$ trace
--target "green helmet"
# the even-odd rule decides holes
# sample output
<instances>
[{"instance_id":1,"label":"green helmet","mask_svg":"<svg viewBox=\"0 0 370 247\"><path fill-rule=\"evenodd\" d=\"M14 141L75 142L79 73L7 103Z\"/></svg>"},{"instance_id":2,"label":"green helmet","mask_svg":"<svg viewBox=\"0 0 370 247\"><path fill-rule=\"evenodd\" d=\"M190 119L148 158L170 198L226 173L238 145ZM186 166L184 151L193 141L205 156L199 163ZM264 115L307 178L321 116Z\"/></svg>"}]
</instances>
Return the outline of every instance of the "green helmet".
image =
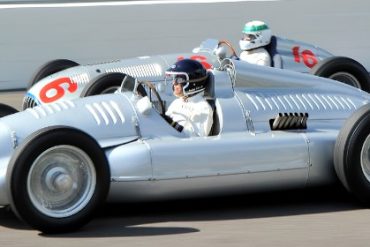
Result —
<instances>
[{"instance_id":1,"label":"green helmet","mask_svg":"<svg viewBox=\"0 0 370 247\"><path fill-rule=\"evenodd\" d=\"M266 23L261 21L251 21L246 23L244 27L242 32L243 36L239 43L242 50L249 50L264 46L269 44L271 40L271 31Z\"/></svg>"}]
</instances>

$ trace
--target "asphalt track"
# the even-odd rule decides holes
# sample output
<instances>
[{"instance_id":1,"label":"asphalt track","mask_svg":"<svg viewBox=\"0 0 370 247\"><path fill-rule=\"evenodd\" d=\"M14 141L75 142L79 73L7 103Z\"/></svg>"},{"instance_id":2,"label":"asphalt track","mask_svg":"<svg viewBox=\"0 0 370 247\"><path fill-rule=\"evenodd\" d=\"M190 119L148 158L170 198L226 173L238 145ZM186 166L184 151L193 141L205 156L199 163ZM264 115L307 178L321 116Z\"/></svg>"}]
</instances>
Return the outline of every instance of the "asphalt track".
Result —
<instances>
[{"instance_id":1,"label":"asphalt track","mask_svg":"<svg viewBox=\"0 0 370 247\"><path fill-rule=\"evenodd\" d=\"M283 247L296 246L327 246L346 247L369 246L370 210L361 206L339 186L298 191L288 191L265 194L183 201L152 203L141 205L106 205L90 223L78 232L54 236L43 235L20 222L13 214L4 209L0 209L0 246L171 246L279 246ZM81 45L87 40L72 38L67 42L36 57L28 56L34 54L22 46L23 40L15 39L12 46L20 46L18 56L25 50L27 57L10 60L10 64L18 64L22 60L26 65L30 60L35 63L63 51L67 57L77 51L77 47L82 50L81 61L101 60L184 50L188 50L201 40L210 37L227 38L236 45L242 24L248 19L262 19L268 22L276 34L313 43L334 53L354 57L370 69L369 46L370 1L317 1L289 0L275 2L247 2L243 3L145 6L117 7L106 7L111 14L109 18L101 15L106 12L105 8L71 9L69 13L80 12L86 17L78 23L70 14L70 23L74 22L81 27L91 21L104 38L100 46L110 45L106 52L100 47L93 47L95 41L93 33L88 35L92 44ZM8 92L0 95L0 101L7 103L19 108L23 92ZM50 39L56 42L61 36L55 37L56 31L51 30ZM31 47L38 50L34 36L29 42ZM103 28L98 22L109 20L111 25ZM53 13L40 13L37 18L41 19ZM7 44L9 37L3 36L0 44ZM61 15L64 10L58 9L53 15ZM2 58L0 62L2 67L8 61ZM40 35L40 29L29 30ZM112 29L116 35L116 39L112 40ZM4 27L4 23L0 21L0 26ZM64 30L63 34L68 34L68 30ZM28 76L32 73L26 69Z\"/></svg>"}]
</instances>

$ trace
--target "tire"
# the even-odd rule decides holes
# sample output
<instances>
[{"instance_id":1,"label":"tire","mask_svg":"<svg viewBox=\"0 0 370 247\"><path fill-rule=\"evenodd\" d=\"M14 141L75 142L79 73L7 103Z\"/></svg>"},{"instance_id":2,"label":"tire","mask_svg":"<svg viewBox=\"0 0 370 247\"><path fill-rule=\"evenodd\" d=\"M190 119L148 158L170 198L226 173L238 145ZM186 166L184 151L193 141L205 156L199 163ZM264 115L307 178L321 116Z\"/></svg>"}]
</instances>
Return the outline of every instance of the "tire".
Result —
<instances>
[{"instance_id":1,"label":"tire","mask_svg":"<svg viewBox=\"0 0 370 247\"><path fill-rule=\"evenodd\" d=\"M8 105L0 103L0 118L5 116L13 114L18 112L19 111L14 108Z\"/></svg>"},{"instance_id":2,"label":"tire","mask_svg":"<svg viewBox=\"0 0 370 247\"><path fill-rule=\"evenodd\" d=\"M116 72L112 72L114 73L109 73L100 75L87 84L84 88L80 95L80 97L87 97L87 96L103 94L114 93L121 85L123 80L126 76L125 74ZM133 84L132 87L133 89Z\"/></svg>"},{"instance_id":3,"label":"tire","mask_svg":"<svg viewBox=\"0 0 370 247\"><path fill-rule=\"evenodd\" d=\"M79 64L73 61L66 59L56 59L58 60L53 60L46 63L42 65L32 77L27 88L28 89L30 88L36 83L42 79L50 75L69 68L74 67L79 65Z\"/></svg>"},{"instance_id":4,"label":"tire","mask_svg":"<svg viewBox=\"0 0 370 247\"><path fill-rule=\"evenodd\" d=\"M7 175L8 179L8 192L11 207L17 216L33 227L45 233L62 233L72 231L81 227L91 220L93 213L105 202L110 183L110 173L108 163L105 155L94 139L78 130L69 128L57 127L49 127L33 134L22 143L17 149L11 160Z\"/></svg>"},{"instance_id":5,"label":"tire","mask_svg":"<svg viewBox=\"0 0 370 247\"><path fill-rule=\"evenodd\" d=\"M369 104L362 107L358 110L349 118L345 122L337 137L334 149L334 165L337 176L346 189L357 197L362 202L370 206L370 127L369 129L370 121L370 104Z\"/></svg>"},{"instance_id":6,"label":"tire","mask_svg":"<svg viewBox=\"0 0 370 247\"><path fill-rule=\"evenodd\" d=\"M80 95L80 97L85 97L94 95L114 93L116 90L120 88L122 83L124 79L127 75L122 73L117 72L113 72L113 73L102 74L94 79L86 85ZM134 90L135 82L133 77L132 80L128 80L125 84L125 88L124 89L128 91L132 91ZM146 91L142 85L138 85L137 91L143 96L147 95L146 94Z\"/></svg>"},{"instance_id":7,"label":"tire","mask_svg":"<svg viewBox=\"0 0 370 247\"><path fill-rule=\"evenodd\" d=\"M368 71L358 62L350 58L344 57L330 57L321 61L316 65L312 68L311 73L318 76L332 79L337 80L346 84L362 89L363 91L370 92L370 77Z\"/></svg>"}]
</instances>

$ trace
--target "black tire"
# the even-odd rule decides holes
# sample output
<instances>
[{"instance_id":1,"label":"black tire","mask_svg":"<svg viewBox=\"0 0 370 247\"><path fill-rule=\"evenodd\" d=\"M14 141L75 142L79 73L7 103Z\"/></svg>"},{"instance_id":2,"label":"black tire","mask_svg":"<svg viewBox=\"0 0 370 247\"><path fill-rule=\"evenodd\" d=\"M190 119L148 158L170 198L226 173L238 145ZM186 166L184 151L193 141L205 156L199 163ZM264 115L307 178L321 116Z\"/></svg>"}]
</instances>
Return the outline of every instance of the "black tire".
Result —
<instances>
[{"instance_id":1,"label":"black tire","mask_svg":"<svg viewBox=\"0 0 370 247\"><path fill-rule=\"evenodd\" d=\"M334 165L337 176L346 189L357 197L361 201L370 206L370 128L370 104L369 104L362 107L358 110L349 118L345 122L337 137L334 149ZM364 145L369 145L365 148L363 151Z\"/></svg>"},{"instance_id":2,"label":"black tire","mask_svg":"<svg viewBox=\"0 0 370 247\"><path fill-rule=\"evenodd\" d=\"M98 76L86 85L80 95L80 97L87 97L87 96L103 94L114 93L121 85L123 80L126 76L125 74L116 72L112 72L114 73L109 73L100 75ZM132 85L132 90L134 86L135 85Z\"/></svg>"},{"instance_id":3,"label":"black tire","mask_svg":"<svg viewBox=\"0 0 370 247\"><path fill-rule=\"evenodd\" d=\"M13 114L18 112L19 111L14 108L8 105L0 103L0 118L5 116Z\"/></svg>"},{"instance_id":4,"label":"black tire","mask_svg":"<svg viewBox=\"0 0 370 247\"><path fill-rule=\"evenodd\" d=\"M27 90L31 87L36 83L42 79L50 75L69 68L74 67L79 65L79 64L73 61L66 59L57 59L48 62L42 65L36 72L32 77L30 81Z\"/></svg>"},{"instance_id":5,"label":"black tire","mask_svg":"<svg viewBox=\"0 0 370 247\"><path fill-rule=\"evenodd\" d=\"M61 233L75 230L83 226L91 219L93 214L105 201L109 190L110 180L110 172L106 156L94 139L78 130L69 128L57 127L49 127L33 134L22 143L17 149L11 160L7 175L8 179L8 192L11 207L17 216L33 227L45 233ZM85 159L73 161L81 155ZM80 165L72 165L75 163Z\"/></svg>"},{"instance_id":6,"label":"black tire","mask_svg":"<svg viewBox=\"0 0 370 247\"><path fill-rule=\"evenodd\" d=\"M80 95L80 97L85 97L95 95L114 93L118 89L120 88L122 83L124 79L127 75L122 73L116 72L104 74L98 76L86 85ZM130 91L134 91L135 82L133 77L125 83L125 90ZM137 89L142 96L146 96L146 92L143 86L139 85Z\"/></svg>"},{"instance_id":7,"label":"black tire","mask_svg":"<svg viewBox=\"0 0 370 247\"><path fill-rule=\"evenodd\" d=\"M350 58L346 57L330 57L321 61L312 68L311 73L312 74L322 77L333 79L355 87L362 89L363 91L370 92L370 79L369 72L358 62Z\"/></svg>"}]
</instances>

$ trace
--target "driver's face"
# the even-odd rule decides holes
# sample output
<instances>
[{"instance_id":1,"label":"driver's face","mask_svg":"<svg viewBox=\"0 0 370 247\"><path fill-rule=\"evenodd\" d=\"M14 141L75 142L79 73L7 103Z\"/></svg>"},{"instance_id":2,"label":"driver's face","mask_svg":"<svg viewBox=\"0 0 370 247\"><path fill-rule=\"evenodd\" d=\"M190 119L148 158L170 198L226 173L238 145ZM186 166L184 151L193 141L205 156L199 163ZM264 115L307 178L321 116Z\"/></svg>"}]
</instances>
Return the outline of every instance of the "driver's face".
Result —
<instances>
[{"instance_id":1,"label":"driver's face","mask_svg":"<svg viewBox=\"0 0 370 247\"><path fill-rule=\"evenodd\" d=\"M178 83L175 80L173 83L173 91L174 95L178 97L182 97L183 95L183 89L182 84Z\"/></svg>"},{"instance_id":2,"label":"driver's face","mask_svg":"<svg viewBox=\"0 0 370 247\"><path fill-rule=\"evenodd\" d=\"M248 41L252 41L256 39L256 35L252 34L243 34L242 39L243 40Z\"/></svg>"}]
</instances>

